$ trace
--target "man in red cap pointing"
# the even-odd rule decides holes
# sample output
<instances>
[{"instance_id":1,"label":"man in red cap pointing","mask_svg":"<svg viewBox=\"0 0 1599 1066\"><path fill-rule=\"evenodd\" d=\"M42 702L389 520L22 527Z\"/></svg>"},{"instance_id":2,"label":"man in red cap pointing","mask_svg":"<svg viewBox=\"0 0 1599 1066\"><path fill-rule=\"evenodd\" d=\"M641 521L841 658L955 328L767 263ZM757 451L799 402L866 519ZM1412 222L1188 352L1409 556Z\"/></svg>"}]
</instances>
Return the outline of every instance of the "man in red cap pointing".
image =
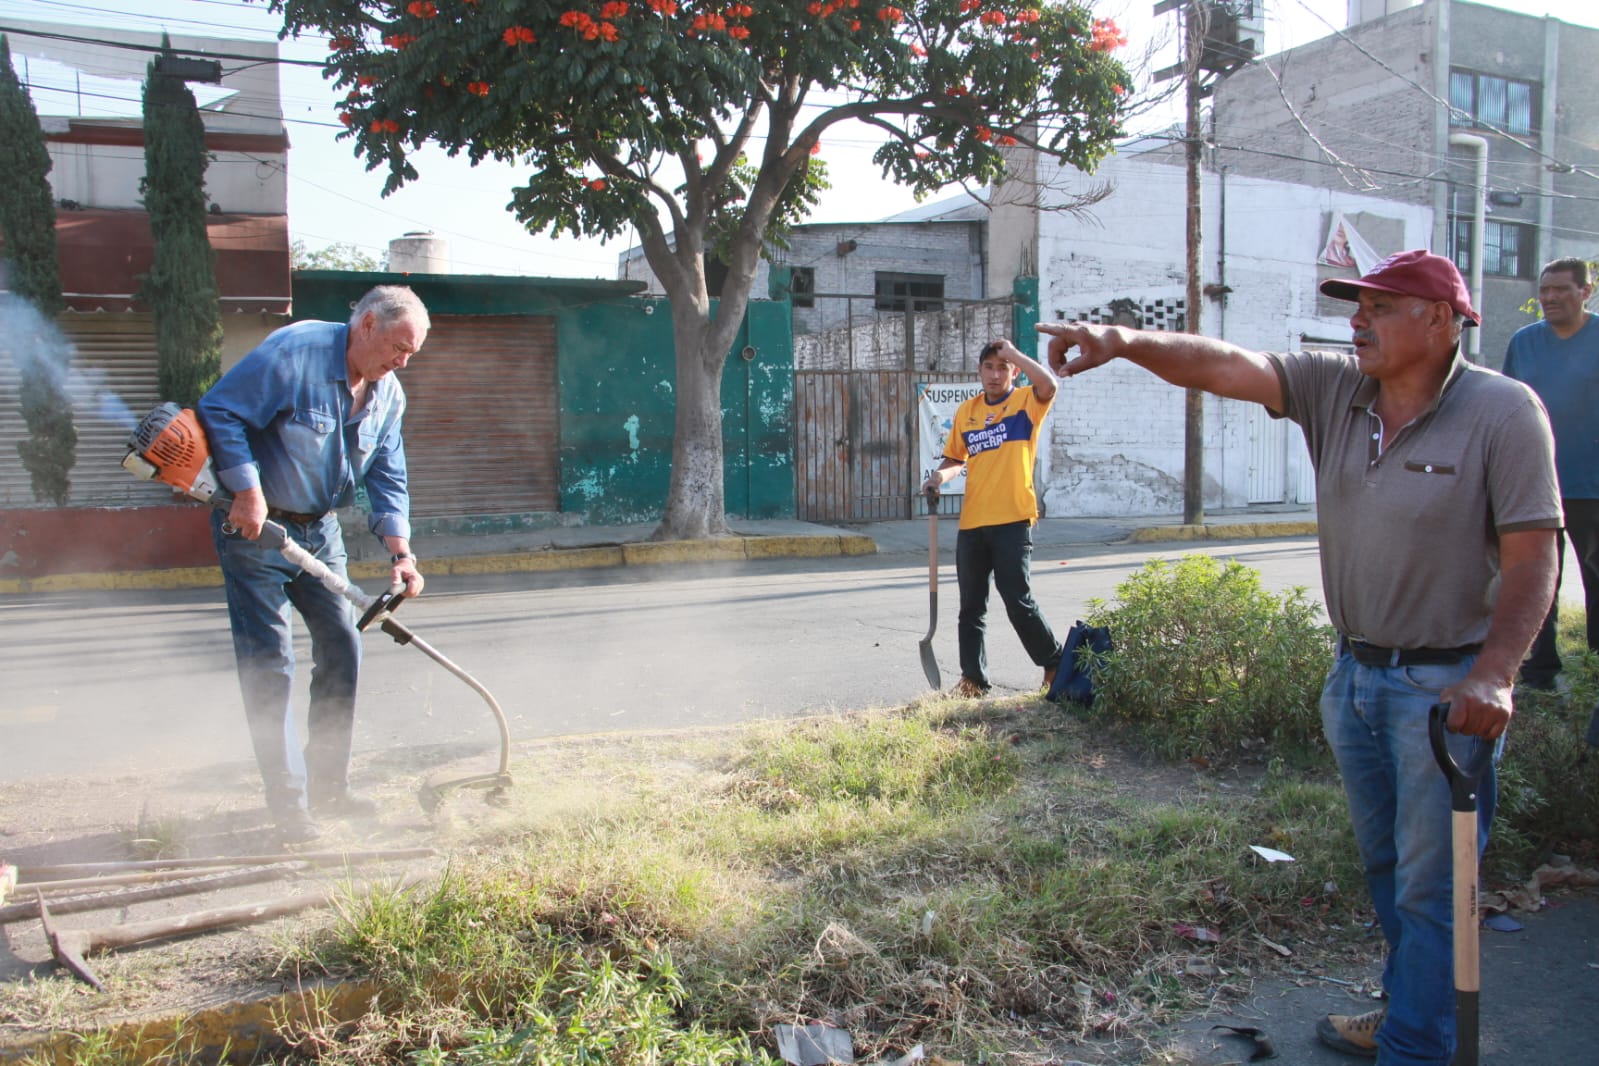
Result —
<instances>
[{"instance_id":1,"label":"man in red cap pointing","mask_svg":"<svg viewBox=\"0 0 1599 1066\"><path fill-rule=\"evenodd\" d=\"M1428 708L1448 703L1451 752L1462 765L1477 745L1497 743L1511 720L1511 684L1554 595L1560 506L1548 419L1532 390L1459 355L1460 332L1481 322L1452 261L1417 249L1390 256L1358 280L1326 280L1321 292L1356 305L1350 319L1355 353L1256 353L1200 336L1073 324L1043 324L1051 369L1070 377L1120 357L1174 384L1256 403L1301 425L1315 469L1321 563L1328 617L1340 636L1320 702L1325 734L1339 764L1367 882L1388 949L1383 978L1387 1007L1364 1015L1324 1017L1316 1028L1323 1041L1347 1053L1377 1057L1382 1066L1446 1066L1455 1046L1452 958L1450 792L1428 744ZM1480 842L1485 843L1496 797L1491 767L1479 792Z\"/></svg>"}]
</instances>

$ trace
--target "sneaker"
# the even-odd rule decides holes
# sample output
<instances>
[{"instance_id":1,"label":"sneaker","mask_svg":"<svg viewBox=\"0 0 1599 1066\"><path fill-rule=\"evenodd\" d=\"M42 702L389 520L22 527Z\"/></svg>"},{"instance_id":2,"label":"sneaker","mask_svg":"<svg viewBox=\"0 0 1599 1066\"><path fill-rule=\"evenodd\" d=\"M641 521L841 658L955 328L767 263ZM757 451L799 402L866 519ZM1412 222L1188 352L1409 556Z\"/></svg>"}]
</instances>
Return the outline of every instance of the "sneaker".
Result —
<instances>
[{"instance_id":1,"label":"sneaker","mask_svg":"<svg viewBox=\"0 0 1599 1066\"><path fill-rule=\"evenodd\" d=\"M287 845L296 845L314 842L322 836L322 828L305 808L296 807L286 813L274 816L274 820L280 840Z\"/></svg>"},{"instance_id":2,"label":"sneaker","mask_svg":"<svg viewBox=\"0 0 1599 1066\"><path fill-rule=\"evenodd\" d=\"M988 687L966 677L962 676L951 691L953 695L961 698L976 699L983 698L989 691Z\"/></svg>"},{"instance_id":3,"label":"sneaker","mask_svg":"<svg viewBox=\"0 0 1599 1066\"><path fill-rule=\"evenodd\" d=\"M1386 1009L1377 1009L1360 1015L1327 1015L1318 1021L1316 1028L1318 1038L1326 1045L1344 1054L1375 1059L1377 1054L1376 1036L1385 1018Z\"/></svg>"},{"instance_id":4,"label":"sneaker","mask_svg":"<svg viewBox=\"0 0 1599 1066\"><path fill-rule=\"evenodd\" d=\"M1050 667L1044 669L1043 674L1042 689L1047 692L1052 686L1057 674L1058 667Z\"/></svg>"},{"instance_id":5,"label":"sneaker","mask_svg":"<svg viewBox=\"0 0 1599 1066\"><path fill-rule=\"evenodd\" d=\"M345 789L339 792L312 800L310 807L313 812L339 818L370 818L378 812L379 806L373 798Z\"/></svg>"}]
</instances>

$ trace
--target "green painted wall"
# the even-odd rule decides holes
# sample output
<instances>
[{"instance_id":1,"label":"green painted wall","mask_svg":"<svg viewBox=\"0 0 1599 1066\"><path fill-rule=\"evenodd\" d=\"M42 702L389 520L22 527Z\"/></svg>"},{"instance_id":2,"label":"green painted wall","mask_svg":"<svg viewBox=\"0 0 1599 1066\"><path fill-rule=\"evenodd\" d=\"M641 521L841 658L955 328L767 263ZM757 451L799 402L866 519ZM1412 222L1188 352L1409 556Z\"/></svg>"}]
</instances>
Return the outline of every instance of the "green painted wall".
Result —
<instances>
[{"instance_id":1,"label":"green painted wall","mask_svg":"<svg viewBox=\"0 0 1599 1066\"><path fill-rule=\"evenodd\" d=\"M561 509L597 525L658 520L663 511L669 482L675 414L675 372L669 303L665 300L643 299L572 309L557 316L558 369L561 398ZM722 385L725 508L729 516L753 518L793 517L795 505L792 453L793 359L787 304L753 302L724 367Z\"/></svg>"},{"instance_id":2,"label":"green painted wall","mask_svg":"<svg viewBox=\"0 0 1599 1066\"><path fill-rule=\"evenodd\" d=\"M675 413L675 371L669 302L636 296L644 284L629 281L303 270L292 277L295 319L346 320L351 304L375 284L411 285L434 315L545 315L556 319L561 514L588 524L655 522L663 513L668 487ZM781 518L795 515L793 447L793 352L788 303L753 301L724 367L722 387L725 509L730 517ZM487 523L516 525L522 516L493 516ZM469 517L462 522L476 529L484 524Z\"/></svg>"}]
</instances>

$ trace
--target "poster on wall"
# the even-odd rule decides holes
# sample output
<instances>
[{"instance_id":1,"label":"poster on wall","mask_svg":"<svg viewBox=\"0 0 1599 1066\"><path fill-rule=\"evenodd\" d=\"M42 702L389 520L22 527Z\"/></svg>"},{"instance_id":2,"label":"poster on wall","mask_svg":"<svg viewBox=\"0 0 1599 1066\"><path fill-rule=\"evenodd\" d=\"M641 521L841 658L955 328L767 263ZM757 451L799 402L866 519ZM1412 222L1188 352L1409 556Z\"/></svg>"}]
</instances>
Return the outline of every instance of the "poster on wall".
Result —
<instances>
[{"instance_id":1,"label":"poster on wall","mask_svg":"<svg viewBox=\"0 0 1599 1066\"><path fill-rule=\"evenodd\" d=\"M913 490L917 489L942 462L944 447L953 424L953 417L960 404L981 392L981 385L975 382L952 384L918 382L917 386L918 462L919 473ZM942 487L942 494L964 494L965 469Z\"/></svg>"}]
</instances>

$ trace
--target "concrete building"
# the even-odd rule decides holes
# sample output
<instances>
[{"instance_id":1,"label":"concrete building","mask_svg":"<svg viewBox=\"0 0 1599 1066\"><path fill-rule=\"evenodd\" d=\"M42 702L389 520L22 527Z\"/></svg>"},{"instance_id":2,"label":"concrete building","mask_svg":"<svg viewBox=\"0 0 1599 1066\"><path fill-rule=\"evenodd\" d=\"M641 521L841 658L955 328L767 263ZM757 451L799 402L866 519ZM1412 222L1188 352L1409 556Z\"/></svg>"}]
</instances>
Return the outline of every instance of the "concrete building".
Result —
<instances>
[{"instance_id":1,"label":"concrete building","mask_svg":"<svg viewBox=\"0 0 1599 1066\"><path fill-rule=\"evenodd\" d=\"M1223 172L1348 191L1431 208L1433 224L1426 247L1453 258L1474 289L1485 324L1471 335L1473 356L1486 365L1500 366L1509 336L1532 318L1521 308L1534 293L1539 266L1557 256L1599 257L1599 69L1599 31L1458 0L1351 0L1349 28L1242 68L1218 84L1213 101L1213 143L1207 181Z\"/></svg>"},{"instance_id":2,"label":"concrete building","mask_svg":"<svg viewBox=\"0 0 1599 1066\"><path fill-rule=\"evenodd\" d=\"M853 325L859 327L883 317L902 317L905 312L941 311L946 301L982 300L988 297L987 209L964 194L876 221L841 223L807 223L796 226L788 238L786 248L768 247L757 269L751 292L760 295L769 291L772 267L788 268L795 334L819 333ZM649 294L662 295L665 291L646 261L642 248L634 247L619 255L619 278L646 282ZM721 286L717 263L710 263L706 275L713 296ZM1009 293L1008 278L999 292Z\"/></svg>"},{"instance_id":3,"label":"concrete building","mask_svg":"<svg viewBox=\"0 0 1599 1066\"><path fill-rule=\"evenodd\" d=\"M1348 307L1322 297L1316 285L1332 272L1355 277L1358 268L1319 265L1329 227L1340 218L1370 237L1381 255L1426 243L1432 228L1431 207L1269 179L1212 174L1203 187L1204 306L1199 310L1201 331L1255 350L1348 349ZM996 255L1039 263L1038 320L1114 323L1155 330L1189 329L1184 262L1185 172L1159 147L1141 152L1136 144L1106 162L1093 177L1046 170L1037 186L1048 191L1031 233L1008 217L1005 224L1023 245L996 247ZM1072 380L1062 391L1049 421L1050 443L1039 477L1048 514L1107 516L1175 513L1183 510L1185 394L1132 364L1114 363ZM1215 509L1313 500L1313 486L1302 438L1295 427L1273 418L1257 405L1205 397L1204 506ZM1106 181L1115 191L1089 213L1050 211L1047 203Z\"/></svg>"},{"instance_id":4,"label":"concrete building","mask_svg":"<svg viewBox=\"0 0 1599 1066\"><path fill-rule=\"evenodd\" d=\"M148 66L162 45L161 35L107 28L88 38L78 27L8 20L5 33L16 73L31 93L51 155L60 272L67 310L56 324L73 351L66 385L73 396L79 441L69 506L107 508L165 504L171 493L130 477L119 466L132 420L158 402L153 318L137 296L142 277L150 268L153 243L139 185L145 174L141 93ZM219 83L192 82L206 132L208 233L214 251L224 324L224 364L231 363L289 317L290 281L286 178L288 140L281 113L274 43L172 35L170 45L180 57L220 62ZM16 397L15 355L0 342L0 453L15 458L15 443L26 435ZM24 509L39 508L20 462L0 462L0 507L10 522ZM23 332L10 323L4 333L14 339Z\"/></svg>"}]
</instances>

